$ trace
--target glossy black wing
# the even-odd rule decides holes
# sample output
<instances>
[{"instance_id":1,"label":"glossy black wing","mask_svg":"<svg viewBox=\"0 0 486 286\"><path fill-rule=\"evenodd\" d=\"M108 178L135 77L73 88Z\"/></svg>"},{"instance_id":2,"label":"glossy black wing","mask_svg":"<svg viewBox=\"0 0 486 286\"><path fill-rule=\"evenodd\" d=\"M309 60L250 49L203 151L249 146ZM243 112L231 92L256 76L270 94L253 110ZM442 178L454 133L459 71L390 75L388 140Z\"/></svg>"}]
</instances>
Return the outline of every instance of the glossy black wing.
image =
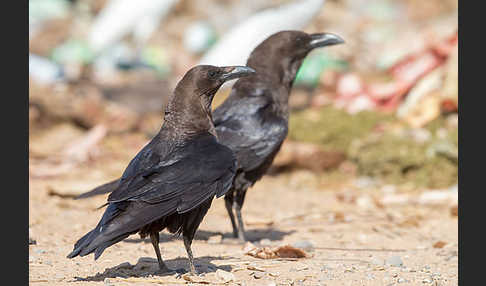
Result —
<instances>
[{"instance_id":1,"label":"glossy black wing","mask_svg":"<svg viewBox=\"0 0 486 286\"><path fill-rule=\"evenodd\" d=\"M251 96L227 100L224 104L215 110L213 117L219 141L234 151L238 161L238 168L248 171L256 168L265 162L268 157L277 152L287 135L288 129L286 120L273 114L271 98L260 96Z\"/></svg>"},{"instance_id":2,"label":"glossy black wing","mask_svg":"<svg viewBox=\"0 0 486 286\"><path fill-rule=\"evenodd\" d=\"M211 197L224 195L231 185L236 166L236 162L232 150L218 143L212 134L204 134L172 152L171 156L149 168L145 168L138 173L133 170L125 176L119 187L108 196L108 203L127 201L138 201L153 204L157 204L161 213L166 213L176 210L180 213L186 212L196 207L205 200ZM171 157L177 157L176 161Z\"/></svg>"}]
</instances>

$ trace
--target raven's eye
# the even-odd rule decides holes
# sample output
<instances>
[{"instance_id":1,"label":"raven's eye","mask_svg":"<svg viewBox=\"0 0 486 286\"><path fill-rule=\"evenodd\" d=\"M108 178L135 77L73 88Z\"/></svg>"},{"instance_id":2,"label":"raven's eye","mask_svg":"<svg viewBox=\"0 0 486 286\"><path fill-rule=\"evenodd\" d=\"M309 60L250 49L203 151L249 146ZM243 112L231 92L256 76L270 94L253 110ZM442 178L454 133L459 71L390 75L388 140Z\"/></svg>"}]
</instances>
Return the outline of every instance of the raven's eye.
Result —
<instances>
[{"instance_id":1,"label":"raven's eye","mask_svg":"<svg viewBox=\"0 0 486 286\"><path fill-rule=\"evenodd\" d=\"M214 78L217 74L217 71L216 71L212 70L214 71L209 71L208 75L210 78Z\"/></svg>"}]
</instances>

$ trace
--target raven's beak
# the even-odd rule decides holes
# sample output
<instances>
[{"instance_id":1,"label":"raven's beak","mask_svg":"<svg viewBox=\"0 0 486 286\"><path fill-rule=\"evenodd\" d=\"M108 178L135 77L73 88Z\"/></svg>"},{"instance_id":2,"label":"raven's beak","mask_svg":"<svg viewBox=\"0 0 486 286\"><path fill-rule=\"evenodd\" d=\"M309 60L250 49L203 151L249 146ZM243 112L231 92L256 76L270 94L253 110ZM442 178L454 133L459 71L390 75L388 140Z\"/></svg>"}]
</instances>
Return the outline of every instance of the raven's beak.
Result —
<instances>
[{"instance_id":1,"label":"raven's beak","mask_svg":"<svg viewBox=\"0 0 486 286\"><path fill-rule=\"evenodd\" d=\"M311 34L311 40L309 44L311 48L315 48L333 45L341 44L345 42L342 38L334 34L328 33L318 33L314 34Z\"/></svg>"},{"instance_id":2,"label":"raven's beak","mask_svg":"<svg viewBox=\"0 0 486 286\"><path fill-rule=\"evenodd\" d=\"M227 67L223 67L223 71L224 71L221 75L221 80L226 81L231 80L237 78L248 76L257 72L253 69L249 67L243 66L229 66Z\"/></svg>"}]
</instances>

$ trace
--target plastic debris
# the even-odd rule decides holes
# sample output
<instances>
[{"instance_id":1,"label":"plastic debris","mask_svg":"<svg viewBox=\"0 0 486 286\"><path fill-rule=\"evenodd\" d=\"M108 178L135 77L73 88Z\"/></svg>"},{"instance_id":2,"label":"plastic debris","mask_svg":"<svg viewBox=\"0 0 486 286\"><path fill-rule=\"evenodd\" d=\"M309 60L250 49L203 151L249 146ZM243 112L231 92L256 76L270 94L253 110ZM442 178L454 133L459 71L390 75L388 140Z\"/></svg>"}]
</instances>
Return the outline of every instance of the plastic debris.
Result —
<instances>
[{"instance_id":1,"label":"plastic debris","mask_svg":"<svg viewBox=\"0 0 486 286\"><path fill-rule=\"evenodd\" d=\"M51 84L55 82L61 81L63 78L63 68L59 65L50 61L51 60L33 54L29 54L29 74L32 78L40 83L45 84Z\"/></svg>"},{"instance_id":2,"label":"plastic debris","mask_svg":"<svg viewBox=\"0 0 486 286\"><path fill-rule=\"evenodd\" d=\"M160 21L165 17L172 7L179 0L142 0L138 1L126 0L110 0L96 18L94 22L88 38L93 51L98 52L115 44L129 33L133 33L135 40L139 46L143 46L158 26Z\"/></svg>"},{"instance_id":3,"label":"plastic debris","mask_svg":"<svg viewBox=\"0 0 486 286\"><path fill-rule=\"evenodd\" d=\"M444 63L448 57L454 50L457 45L457 38L458 36L457 31L440 42L425 49L419 52L413 53L408 55L390 67L386 72L391 76L391 80L387 82L381 82L369 84L364 84L359 76L355 74L345 74L339 78L337 84L335 106L339 108L344 108L349 112L355 112L358 110L375 108L382 111L395 111L408 93L415 86L419 80ZM369 101L363 100L363 96L369 97ZM358 105L354 101L361 101Z\"/></svg>"},{"instance_id":4,"label":"plastic debris","mask_svg":"<svg viewBox=\"0 0 486 286\"><path fill-rule=\"evenodd\" d=\"M186 49L193 53L202 53L208 49L216 42L217 36L213 28L208 22L199 21L190 25L187 29L184 34L183 42Z\"/></svg>"},{"instance_id":5,"label":"plastic debris","mask_svg":"<svg viewBox=\"0 0 486 286\"><path fill-rule=\"evenodd\" d=\"M306 26L316 15L320 10L326 0L299 0L278 7L264 10L253 15L246 20L240 23L225 33L221 39L202 57L199 64L207 64L219 66L236 65L245 65L248 57L252 50L261 42L269 36L279 31L286 30L299 30Z\"/></svg>"},{"instance_id":6,"label":"plastic debris","mask_svg":"<svg viewBox=\"0 0 486 286\"><path fill-rule=\"evenodd\" d=\"M94 55L89 46L85 41L77 39L70 39L61 45L55 48L51 55L51 59L56 62L62 64L72 63L81 64L86 64L91 62L94 56Z\"/></svg>"},{"instance_id":7,"label":"plastic debris","mask_svg":"<svg viewBox=\"0 0 486 286\"><path fill-rule=\"evenodd\" d=\"M43 22L53 19L66 17L69 13L69 2L65 0L29 0L29 37L33 36L41 27Z\"/></svg>"},{"instance_id":8,"label":"plastic debris","mask_svg":"<svg viewBox=\"0 0 486 286\"><path fill-rule=\"evenodd\" d=\"M338 70L342 70L347 67L347 63L341 60L336 59L329 55L328 53L319 51L314 51L306 57L301 66L298 72L295 80L295 84L298 85L308 86L313 88L317 86L319 83L321 75L324 71L329 69Z\"/></svg>"}]
</instances>

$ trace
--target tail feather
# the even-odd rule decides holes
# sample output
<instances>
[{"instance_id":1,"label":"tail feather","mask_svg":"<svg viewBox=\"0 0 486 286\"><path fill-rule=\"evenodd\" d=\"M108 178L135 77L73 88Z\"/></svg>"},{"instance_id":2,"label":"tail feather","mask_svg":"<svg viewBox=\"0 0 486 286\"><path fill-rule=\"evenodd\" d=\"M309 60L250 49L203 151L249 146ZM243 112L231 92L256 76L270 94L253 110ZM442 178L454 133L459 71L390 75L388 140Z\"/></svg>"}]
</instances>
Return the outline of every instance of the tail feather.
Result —
<instances>
[{"instance_id":1,"label":"tail feather","mask_svg":"<svg viewBox=\"0 0 486 286\"><path fill-rule=\"evenodd\" d=\"M99 186L92 190L79 195L73 199L76 199L74 200L82 199L90 197L107 193L110 193L116 189L119 185L119 179L117 179Z\"/></svg>"},{"instance_id":2,"label":"tail feather","mask_svg":"<svg viewBox=\"0 0 486 286\"><path fill-rule=\"evenodd\" d=\"M130 235L138 232L140 227L148 224L158 219L175 211L178 201L174 200L167 209L161 209L159 204L149 204L141 202L132 202L133 206L128 202L110 203L96 228L87 233L75 243L74 250L66 257L71 258L78 256L84 256L94 252L95 254L95 260L101 255L106 248L124 239Z\"/></svg>"},{"instance_id":3,"label":"tail feather","mask_svg":"<svg viewBox=\"0 0 486 286\"><path fill-rule=\"evenodd\" d=\"M103 226L105 226L115 217L119 214L120 210L117 205L113 204L109 205L97 226L92 230L86 234L77 241L74 246L74 250L66 257L73 258L79 255L84 256L94 251L97 247L97 245L100 240L100 236L104 237L104 233L102 232ZM124 206L121 204L117 204L121 207ZM104 247L105 248L112 244L110 244Z\"/></svg>"},{"instance_id":4,"label":"tail feather","mask_svg":"<svg viewBox=\"0 0 486 286\"><path fill-rule=\"evenodd\" d=\"M99 227L96 227L96 228L92 230L79 239L75 244L74 249L70 254L68 254L67 258L73 258L77 256L78 256L85 246L87 246L94 238L95 233L98 232Z\"/></svg>"}]
</instances>

